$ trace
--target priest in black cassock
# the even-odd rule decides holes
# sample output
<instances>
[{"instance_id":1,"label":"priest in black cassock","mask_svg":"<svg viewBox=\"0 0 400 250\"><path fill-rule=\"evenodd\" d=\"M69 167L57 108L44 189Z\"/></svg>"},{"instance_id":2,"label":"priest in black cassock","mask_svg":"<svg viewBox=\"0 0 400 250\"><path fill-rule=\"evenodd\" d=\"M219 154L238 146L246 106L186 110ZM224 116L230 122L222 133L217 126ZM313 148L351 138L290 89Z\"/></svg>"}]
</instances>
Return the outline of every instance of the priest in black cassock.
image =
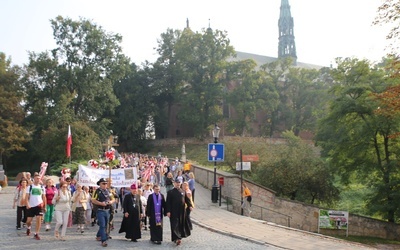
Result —
<instances>
[{"instance_id":1,"label":"priest in black cassock","mask_svg":"<svg viewBox=\"0 0 400 250\"><path fill-rule=\"evenodd\" d=\"M174 180L174 188L167 193L166 206L165 210L167 215L170 219L171 233L171 240L177 244L175 245L180 245L182 238L186 238L191 234L188 222L186 218L186 208L187 206L190 210L194 209L190 199L186 196L184 191L180 187L181 184L179 179Z\"/></svg>"},{"instance_id":2,"label":"priest in black cassock","mask_svg":"<svg viewBox=\"0 0 400 250\"><path fill-rule=\"evenodd\" d=\"M136 184L131 184L131 193L126 195L124 199L123 206L123 218L119 232L119 233L126 232L125 238L130 239L134 242L141 238L141 231L140 224L142 213L142 205L140 197L137 192L137 188Z\"/></svg>"},{"instance_id":3,"label":"priest in black cassock","mask_svg":"<svg viewBox=\"0 0 400 250\"><path fill-rule=\"evenodd\" d=\"M150 194L147 201L146 214L149 218L150 232L150 240L156 244L160 244L163 239L163 216L166 215L165 210L166 204L164 196L160 192L160 188L156 183L153 187L154 193Z\"/></svg>"}]
</instances>

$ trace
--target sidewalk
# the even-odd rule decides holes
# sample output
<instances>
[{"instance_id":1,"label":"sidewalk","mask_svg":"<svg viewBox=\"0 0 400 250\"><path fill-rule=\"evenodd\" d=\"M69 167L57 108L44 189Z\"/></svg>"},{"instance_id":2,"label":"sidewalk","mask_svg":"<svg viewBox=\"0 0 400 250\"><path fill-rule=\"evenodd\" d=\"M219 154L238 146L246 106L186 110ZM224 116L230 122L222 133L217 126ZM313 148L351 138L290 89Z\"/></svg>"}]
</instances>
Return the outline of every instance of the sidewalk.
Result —
<instances>
[{"instance_id":1,"label":"sidewalk","mask_svg":"<svg viewBox=\"0 0 400 250\"><path fill-rule=\"evenodd\" d=\"M219 207L219 203L211 203L211 191L203 187L197 183L195 194L195 208L190 215L193 223L219 233L246 240L263 245L279 247L283 249L297 249L314 250L328 249L343 250L366 249L376 249L369 246L349 242L331 237L281 226L233 213L226 210L226 204L223 199L221 207Z\"/></svg>"}]
</instances>

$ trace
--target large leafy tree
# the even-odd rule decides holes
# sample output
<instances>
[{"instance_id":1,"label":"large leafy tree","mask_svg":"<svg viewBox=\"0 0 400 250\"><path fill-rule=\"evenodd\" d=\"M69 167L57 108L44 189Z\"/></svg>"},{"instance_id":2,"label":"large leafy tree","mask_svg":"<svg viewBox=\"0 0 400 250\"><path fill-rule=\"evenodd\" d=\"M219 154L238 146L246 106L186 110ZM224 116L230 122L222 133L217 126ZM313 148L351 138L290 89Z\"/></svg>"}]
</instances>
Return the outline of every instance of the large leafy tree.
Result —
<instances>
[{"instance_id":1,"label":"large leafy tree","mask_svg":"<svg viewBox=\"0 0 400 250\"><path fill-rule=\"evenodd\" d=\"M319 116L323 111L326 106L327 94L328 85L323 78L323 71L318 71L314 69L305 69L292 66L292 62L290 58L282 59L274 62L263 65L261 68L264 74L264 86L268 87L274 91L277 95L277 100L275 105L266 106L265 110L268 115L267 121L265 125L265 131L269 130L268 135L272 136L277 132L281 132L287 130L293 130L296 136L302 131L308 130L314 132L316 128L315 124Z\"/></svg>"},{"instance_id":2,"label":"large leafy tree","mask_svg":"<svg viewBox=\"0 0 400 250\"><path fill-rule=\"evenodd\" d=\"M74 96L70 106L73 110L75 116L81 117L85 120L93 120L101 118L105 112L113 112L115 108L119 103L113 91L113 84L124 76L128 65L128 60L122 53L122 49L120 45L122 38L119 34L108 33L100 27L88 20L83 19L76 21L59 16L51 22L55 39L58 47L52 51L53 58L59 62L57 71L59 78L56 85L63 91L66 91Z\"/></svg>"},{"instance_id":3,"label":"large leafy tree","mask_svg":"<svg viewBox=\"0 0 400 250\"><path fill-rule=\"evenodd\" d=\"M234 62L231 66L231 71L229 75L230 84L228 84L226 98L229 105L233 107L235 112L235 116L232 116L229 120L228 128L230 132L237 134L244 135L252 133L252 126L258 115L260 115L260 111L267 112L275 108L278 102L278 95L270 82L265 79L265 74L261 71L256 71L256 63L252 60L246 60L244 61Z\"/></svg>"},{"instance_id":4,"label":"large leafy tree","mask_svg":"<svg viewBox=\"0 0 400 250\"><path fill-rule=\"evenodd\" d=\"M262 65L260 69L263 71L264 75L265 86L273 86L271 87L278 95L277 104L270 109L265 111L268 113L264 130L266 135L271 137L277 132L281 132L285 130L281 125L282 115L281 111L285 111L284 105L287 102L285 94L287 89L286 82L283 80L288 71L292 64L292 62L288 57L287 59L274 61L274 62Z\"/></svg>"},{"instance_id":5,"label":"large leafy tree","mask_svg":"<svg viewBox=\"0 0 400 250\"><path fill-rule=\"evenodd\" d=\"M25 108L28 115L25 122L34 127L33 141L29 148L39 156L47 149L44 145L55 145L61 143L56 131L67 131L67 125L77 122L77 127L73 129L77 135L81 133L90 137L75 137L73 149L85 150L89 148L79 144L90 142L90 146L97 150L101 146L100 139L108 135L112 117L119 102L114 93L113 85L124 76L130 62L122 53L121 43L122 37L117 34L108 33L99 26L89 20L81 19L77 21L59 16L50 21L57 46L54 50L37 53L33 52L30 53L29 63L26 67L22 80L25 93ZM94 157L93 150L78 152L89 157ZM60 159L65 155L61 148L58 152ZM53 156L46 160L53 160L57 157ZM48 143L41 143L44 139Z\"/></svg>"},{"instance_id":6,"label":"large leafy tree","mask_svg":"<svg viewBox=\"0 0 400 250\"><path fill-rule=\"evenodd\" d=\"M199 137L204 137L208 130L208 127L218 121L222 118L222 110L223 92L226 85L226 79L225 74L229 65L227 59L233 56L234 52L226 33L218 30L214 31L209 28L201 33L194 33L189 29L185 29L182 34L176 45L176 56L182 66L184 74L184 91L180 99L181 107L178 117L187 125L193 128L195 135Z\"/></svg>"},{"instance_id":7,"label":"large leafy tree","mask_svg":"<svg viewBox=\"0 0 400 250\"><path fill-rule=\"evenodd\" d=\"M315 132L318 117L324 112L327 104L328 96L327 92L329 85L325 84L320 77L321 72L314 69L295 68L290 68L288 73L285 77L286 90L281 93L282 98L285 102L280 104L281 110L280 111L284 116L286 128L293 130L295 135L298 136L300 132L308 130L314 132Z\"/></svg>"},{"instance_id":8,"label":"large leafy tree","mask_svg":"<svg viewBox=\"0 0 400 250\"><path fill-rule=\"evenodd\" d=\"M0 53L0 131L0 163L2 162L3 156L5 157L10 156L13 152L26 150L24 145L29 139L29 134L26 128L21 125L25 115L23 108L21 104L23 100L23 92L19 82L20 70L18 66L11 66L11 60L6 58L5 53Z\"/></svg>"},{"instance_id":9,"label":"large leafy tree","mask_svg":"<svg viewBox=\"0 0 400 250\"><path fill-rule=\"evenodd\" d=\"M153 82L152 87L154 95L154 102L157 106L157 109L154 115L155 131L157 138L163 138L167 137L167 132L170 126L169 122L172 115L172 109L173 105L179 103L182 91L184 74L182 70L182 66L176 55L176 45L181 36L182 31L169 29L166 32L161 34L161 38L158 42L157 53L158 51L159 57L153 65L153 69L150 72ZM187 28L185 32L190 32L190 29ZM167 107L165 111L165 106Z\"/></svg>"},{"instance_id":10,"label":"large leafy tree","mask_svg":"<svg viewBox=\"0 0 400 250\"><path fill-rule=\"evenodd\" d=\"M143 149L143 143L149 135L148 129L153 126L153 117L157 109L156 110L154 99L155 94L152 87L153 79L150 77L151 73L151 68L147 64L143 69L139 69L135 64L132 64L129 74L122 80L115 84L115 92L121 104L116 108L116 114L113 120L114 126L114 132L119 135L120 147L121 151L137 151Z\"/></svg>"},{"instance_id":11,"label":"large leafy tree","mask_svg":"<svg viewBox=\"0 0 400 250\"><path fill-rule=\"evenodd\" d=\"M334 99L330 105L330 109L326 117L322 120L316 137L318 144L322 146L324 156L328 157L330 163L344 183L348 183L352 176L356 176L370 189L372 194L368 198L368 207L369 213L382 216L391 222L395 222L399 212L400 203L398 198L400 189L399 190L400 177L398 160L400 149L399 139L389 136L399 129L399 116L388 117L374 111L381 105L372 93L381 93L388 87L396 84L396 79L386 77L389 73L382 67L372 65L367 61L347 58L337 60L338 67L332 70L332 76L335 82L332 92Z\"/></svg>"}]
</instances>

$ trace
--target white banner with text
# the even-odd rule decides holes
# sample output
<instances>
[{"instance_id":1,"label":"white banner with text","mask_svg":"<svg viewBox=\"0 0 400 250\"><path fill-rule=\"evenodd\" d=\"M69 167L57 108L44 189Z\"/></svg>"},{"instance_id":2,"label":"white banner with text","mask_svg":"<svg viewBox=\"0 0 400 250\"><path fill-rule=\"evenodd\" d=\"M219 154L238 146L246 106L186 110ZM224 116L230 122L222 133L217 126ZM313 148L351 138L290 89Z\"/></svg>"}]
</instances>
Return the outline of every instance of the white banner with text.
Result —
<instances>
[{"instance_id":1,"label":"white banner with text","mask_svg":"<svg viewBox=\"0 0 400 250\"><path fill-rule=\"evenodd\" d=\"M78 179L78 183L84 186L98 186L97 183L100 178L108 179L110 175L110 171L103 169L97 169L80 165L79 164ZM136 182L137 178L137 171L136 166L132 168L112 169L111 173L112 187L129 187Z\"/></svg>"}]
</instances>

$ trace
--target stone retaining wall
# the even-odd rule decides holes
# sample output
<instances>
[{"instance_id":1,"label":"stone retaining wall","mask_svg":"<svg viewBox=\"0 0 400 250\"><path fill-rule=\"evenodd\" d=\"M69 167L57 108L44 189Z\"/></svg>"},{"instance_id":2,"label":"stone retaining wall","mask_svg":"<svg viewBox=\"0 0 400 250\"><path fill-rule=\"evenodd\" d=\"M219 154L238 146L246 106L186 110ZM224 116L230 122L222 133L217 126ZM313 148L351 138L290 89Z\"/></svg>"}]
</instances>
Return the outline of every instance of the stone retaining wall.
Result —
<instances>
[{"instance_id":1,"label":"stone retaining wall","mask_svg":"<svg viewBox=\"0 0 400 250\"><path fill-rule=\"evenodd\" d=\"M285 226L311 232L318 232L318 227L319 207L303 203L276 197L274 191L244 179L252 193L252 209L251 217L263 220ZM349 214L349 235L377 237L387 239L400 240L400 225L353 214ZM222 186L222 196L229 199L229 205L233 212L240 214L241 210L240 206L241 180L239 175L224 172L217 169L217 185L219 176L224 178L224 186ZM197 183L211 190L214 182L214 171L213 169L200 166L192 165L192 170L194 173ZM330 235L345 234L345 230L320 230L320 233ZM210 202L211 200L211 191L210 192Z\"/></svg>"}]
</instances>

